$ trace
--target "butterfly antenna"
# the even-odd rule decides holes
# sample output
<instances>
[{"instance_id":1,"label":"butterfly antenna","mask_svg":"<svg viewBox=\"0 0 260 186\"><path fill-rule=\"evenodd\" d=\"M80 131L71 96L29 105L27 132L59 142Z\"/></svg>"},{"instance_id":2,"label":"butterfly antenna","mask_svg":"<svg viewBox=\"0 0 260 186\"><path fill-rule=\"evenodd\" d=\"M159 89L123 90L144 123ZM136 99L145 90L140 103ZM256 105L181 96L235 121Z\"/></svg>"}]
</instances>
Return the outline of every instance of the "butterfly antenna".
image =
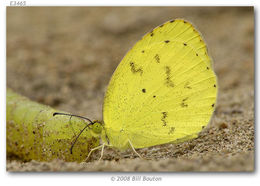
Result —
<instances>
[{"instance_id":1,"label":"butterfly antenna","mask_svg":"<svg viewBox=\"0 0 260 186\"><path fill-rule=\"evenodd\" d=\"M91 119L85 117L72 114L62 113L56 112L52 114L54 115L53 116L59 115L63 115L70 116L70 118L74 116L75 117L76 117L87 120L91 123L88 123L79 133L73 142L70 148L70 152L72 155L72 151L75 144L82 133L87 127L90 127L88 126L94 123L90 120Z\"/></svg>"},{"instance_id":2,"label":"butterfly antenna","mask_svg":"<svg viewBox=\"0 0 260 186\"><path fill-rule=\"evenodd\" d=\"M60 115L64 115L71 116L72 118L72 116L76 117L87 120L92 123L93 123L90 119L82 116L72 114L62 113L57 112L53 113L53 116Z\"/></svg>"},{"instance_id":3,"label":"butterfly antenna","mask_svg":"<svg viewBox=\"0 0 260 186\"><path fill-rule=\"evenodd\" d=\"M75 144L82 133L87 127L89 127L90 124L94 124L92 123L87 124L83 129L82 129L73 142L70 148L70 152L72 155L73 152L72 151Z\"/></svg>"}]
</instances>

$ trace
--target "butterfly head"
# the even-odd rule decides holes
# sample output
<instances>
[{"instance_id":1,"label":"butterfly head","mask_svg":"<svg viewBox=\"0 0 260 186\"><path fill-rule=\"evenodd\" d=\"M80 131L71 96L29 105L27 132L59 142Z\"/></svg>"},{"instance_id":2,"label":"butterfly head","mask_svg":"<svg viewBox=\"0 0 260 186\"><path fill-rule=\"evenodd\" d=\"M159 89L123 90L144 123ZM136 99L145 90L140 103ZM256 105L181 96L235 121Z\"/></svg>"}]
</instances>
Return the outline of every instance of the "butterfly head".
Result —
<instances>
[{"instance_id":1,"label":"butterfly head","mask_svg":"<svg viewBox=\"0 0 260 186\"><path fill-rule=\"evenodd\" d=\"M93 121L93 122L90 127L91 128L93 133L97 135L100 135L103 129L103 122L98 120L97 120Z\"/></svg>"},{"instance_id":2,"label":"butterfly head","mask_svg":"<svg viewBox=\"0 0 260 186\"><path fill-rule=\"evenodd\" d=\"M93 122L90 127L92 132L92 135L97 137L100 136L103 142L107 144L108 145L109 145L109 141L106 131L104 127L104 122L102 121L97 120L93 121Z\"/></svg>"}]
</instances>

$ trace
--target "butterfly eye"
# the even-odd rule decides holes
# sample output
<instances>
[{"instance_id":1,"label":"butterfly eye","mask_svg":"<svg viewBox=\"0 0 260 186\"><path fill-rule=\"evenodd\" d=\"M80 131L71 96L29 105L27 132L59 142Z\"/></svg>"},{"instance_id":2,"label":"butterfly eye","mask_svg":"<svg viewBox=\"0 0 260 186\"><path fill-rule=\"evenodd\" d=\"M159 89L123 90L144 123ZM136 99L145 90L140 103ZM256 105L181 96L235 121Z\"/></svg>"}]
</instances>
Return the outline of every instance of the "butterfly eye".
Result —
<instances>
[{"instance_id":1,"label":"butterfly eye","mask_svg":"<svg viewBox=\"0 0 260 186\"><path fill-rule=\"evenodd\" d=\"M92 125L92 129L94 133L99 134L102 132L102 124L98 122L96 122Z\"/></svg>"}]
</instances>

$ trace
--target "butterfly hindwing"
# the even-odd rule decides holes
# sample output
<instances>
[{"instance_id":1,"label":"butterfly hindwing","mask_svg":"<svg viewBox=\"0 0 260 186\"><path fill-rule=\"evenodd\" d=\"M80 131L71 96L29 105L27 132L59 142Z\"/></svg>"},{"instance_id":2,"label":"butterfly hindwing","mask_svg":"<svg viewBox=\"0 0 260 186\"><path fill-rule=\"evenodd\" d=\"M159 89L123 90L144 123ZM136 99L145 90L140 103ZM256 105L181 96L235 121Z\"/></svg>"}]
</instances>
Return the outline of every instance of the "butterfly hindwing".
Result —
<instances>
[{"instance_id":1,"label":"butterfly hindwing","mask_svg":"<svg viewBox=\"0 0 260 186\"><path fill-rule=\"evenodd\" d=\"M116 146L121 148L120 142L125 144L125 140L130 139L136 149L166 143L173 142L179 139L189 139L195 137L197 133L201 131L203 126L207 125L214 110L217 91L217 86L216 77L211 66L211 60L207 53L207 48L198 31L188 22L181 20L174 21L170 21L156 28L144 36L126 55L117 68L112 77L106 94L103 109L103 115L106 128L114 133L118 137L113 139L113 134L109 134L110 140ZM122 135L122 140L119 139Z\"/></svg>"}]
</instances>

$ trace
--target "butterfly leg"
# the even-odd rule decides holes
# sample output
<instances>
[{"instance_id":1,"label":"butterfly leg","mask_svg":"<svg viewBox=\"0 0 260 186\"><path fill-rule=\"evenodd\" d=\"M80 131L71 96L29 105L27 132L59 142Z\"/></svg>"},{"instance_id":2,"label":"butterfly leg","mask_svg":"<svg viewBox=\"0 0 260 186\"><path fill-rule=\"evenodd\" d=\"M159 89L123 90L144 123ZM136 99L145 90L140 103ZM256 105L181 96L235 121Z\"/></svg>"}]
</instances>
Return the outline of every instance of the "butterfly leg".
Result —
<instances>
[{"instance_id":1,"label":"butterfly leg","mask_svg":"<svg viewBox=\"0 0 260 186\"><path fill-rule=\"evenodd\" d=\"M144 158L138 153L137 152L133 146L130 140L128 140L129 143L133 151L142 159Z\"/></svg>"},{"instance_id":2,"label":"butterfly leg","mask_svg":"<svg viewBox=\"0 0 260 186\"><path fill-rule=\"evenodd\" d=\"M101 159L103 155L103 151L104 147L105 144L103 144L101 145L96 147L92 149L91 150L88 155L86 159L85 158L86 163L87 161L92 153L92 152L101 148L102 148L101 156L100 159Z\"/></svg>"},{"instance_id":3,"label":"butterfly leg","mask_svg":"<svg viewBox=\"0 0 260 186\"><path fill-rule=\"evenodd\" d=\"M100 157L98 161L100 161L102 159L104 151L105 143L103 143L102 146L101 153Z\"/></svg>"}]
</instances>

